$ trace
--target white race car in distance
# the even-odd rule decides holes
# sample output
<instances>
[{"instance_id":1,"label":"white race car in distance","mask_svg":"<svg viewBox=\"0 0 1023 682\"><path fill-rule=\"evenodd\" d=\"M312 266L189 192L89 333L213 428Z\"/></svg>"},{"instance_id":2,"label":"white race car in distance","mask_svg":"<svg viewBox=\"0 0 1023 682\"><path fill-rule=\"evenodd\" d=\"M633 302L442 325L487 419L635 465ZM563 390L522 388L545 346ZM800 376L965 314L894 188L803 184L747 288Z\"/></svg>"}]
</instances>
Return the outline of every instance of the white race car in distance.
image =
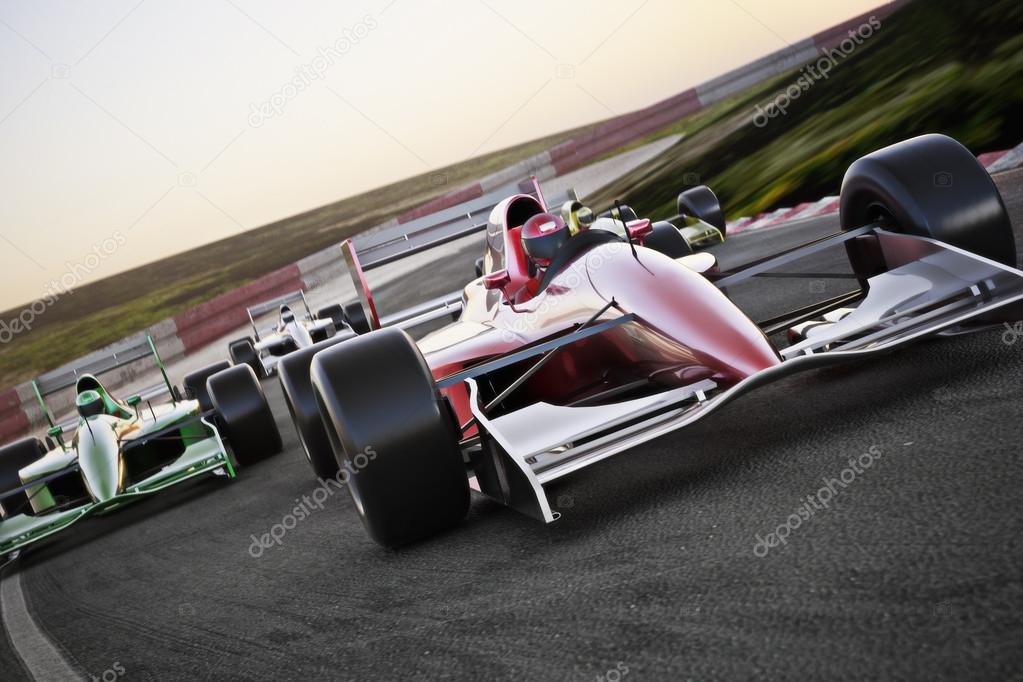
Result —
<instances>
[{"instance_id":1,"label":"white race car in distance","mask_svg":"<svg viewBox=\"0 0 1023 682\"><path fill-rule=\"evenodd\" d=\"M229 355L235 365L248 364L260 379L275 374L279 361L291 353L342 333L354 335L369 330L369 326L360 306L335 304L321 309L314 317L302 290L246 308L254 336L236 340L229 344ZM256 318L276 309L278 313L277 324L261 332L255 322ZM291 305L300 301L306 312L301 316L297 315Z\"/></svg>"}]
</instances>

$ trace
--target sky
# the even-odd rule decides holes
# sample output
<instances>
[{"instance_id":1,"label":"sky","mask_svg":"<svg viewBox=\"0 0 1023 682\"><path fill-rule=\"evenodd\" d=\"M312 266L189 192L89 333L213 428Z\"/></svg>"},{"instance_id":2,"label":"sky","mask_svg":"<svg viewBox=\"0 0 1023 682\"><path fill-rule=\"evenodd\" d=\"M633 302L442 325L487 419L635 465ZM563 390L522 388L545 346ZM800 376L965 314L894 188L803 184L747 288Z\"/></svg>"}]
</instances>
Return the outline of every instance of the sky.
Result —
<instances>
[{"instance_id":1,"label":"sky","mask_svg":"<svg viewBox=\"0 0 1023 682\"><path fill-rule=\"evenodd\" d=\"M569 0L353 0L0 0L0 188L0 310L43 298L64 286L80 285L346 197L484 153L644 107L882 4L880 0L623 0L612 2Z\"/></svg>"}]
</instances>

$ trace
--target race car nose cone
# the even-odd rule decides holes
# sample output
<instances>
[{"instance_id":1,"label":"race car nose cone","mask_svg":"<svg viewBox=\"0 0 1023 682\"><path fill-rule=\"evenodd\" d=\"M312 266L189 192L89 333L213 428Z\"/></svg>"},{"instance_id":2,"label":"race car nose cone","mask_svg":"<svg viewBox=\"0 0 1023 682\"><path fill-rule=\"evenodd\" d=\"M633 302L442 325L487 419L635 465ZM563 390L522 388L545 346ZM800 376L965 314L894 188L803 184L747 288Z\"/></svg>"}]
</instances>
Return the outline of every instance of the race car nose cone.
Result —
<instances>
[{"instance_id":1,"label":"race car nose cone","mask_svg":"<svg viewBox=\"0 0 1023 682\"><path fill-rule=\"evenodd\" d=\"M119 447L113 430L108 422L102 417L93 417L87 423L83 421L78 432L78 464L87 488L96 502L106 501L117 495L120 485Z\"/></svg>"}]
</instances>

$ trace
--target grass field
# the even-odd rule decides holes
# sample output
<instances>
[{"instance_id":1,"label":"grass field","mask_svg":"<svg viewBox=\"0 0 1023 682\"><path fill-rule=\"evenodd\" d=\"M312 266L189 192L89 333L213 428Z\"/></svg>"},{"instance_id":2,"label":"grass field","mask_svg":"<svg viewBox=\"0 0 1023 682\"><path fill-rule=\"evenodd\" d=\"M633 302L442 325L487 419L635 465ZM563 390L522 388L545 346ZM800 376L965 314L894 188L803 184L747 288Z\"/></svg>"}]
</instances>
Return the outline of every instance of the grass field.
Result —
<instances>
[{"instance_id":1,"label":"grass field","mask_svg":"<svg viewBox=\"0 0 1023 682\"><path fill-rule=\"evenodd\" d=\"M755 215L779 206L814 200L838 192L846 168L856 158L899 140L930 132L941 132L955 137L977 153L1016 146L1023 138L1023 5L1011 0L976 5L945 0L913 3L886 19L879 30L834 67L827 78L818 80L791 102L786 114L754 123L754 113L801 76L799 70L661 130L641 142L684 131L688 136L679 145L599 192L591 201L602 208L617 198L625 200L643 214L662 217L675 213L675 197L694 174L716 191L729 218Z\"/></svg>"}]
</instances>

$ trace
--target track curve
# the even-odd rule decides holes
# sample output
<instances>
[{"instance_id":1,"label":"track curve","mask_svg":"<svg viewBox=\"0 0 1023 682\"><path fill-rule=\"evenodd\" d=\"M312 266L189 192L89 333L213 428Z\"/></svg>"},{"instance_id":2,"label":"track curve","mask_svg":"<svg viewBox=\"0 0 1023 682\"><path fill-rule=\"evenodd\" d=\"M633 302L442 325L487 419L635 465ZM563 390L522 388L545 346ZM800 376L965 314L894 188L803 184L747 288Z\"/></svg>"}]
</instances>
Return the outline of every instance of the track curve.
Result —
<instances>
[{"instance_id":1,"label":"track curve","mask_svg":"<svg viewBox=\"0 0 1023 682\"><path fill-rule=\"evenodd\" d=\"M585 470L549 491L563 519L547 527L482 499L474 499L468 520L456 531L398 552L382 550L367 538L345 492L318 486L305 460L275 379L264 382L285 439L285 454L244 470L236 483L208 480L83 525L80 532L29 552L4 573L18 572L32 620L81 672L98 677L120 665L131 679L403 678L412 676L565 679L628 671L623 678L796 677L939 679L1010 678L1023 667L1023 539L1022 490L1023 337L1008 345L999 331L927 342L878 361L799 376L760 390L690 428ZM814 279L759 280L731 293L752 316L840 291L849 282ZM717 249L724 268L834 230L838 217L830 216L741 236ZM376 293L390 310L447 290L470 275L476 249L467 249L423 275L415 285L395 281ZM790 532L785 544L760 551L758 538L776 531L831 479L835 494ZM1023 170L997 176L1021 246L1023 231ZM276 524L288 525L296 521L270 549L253 543ZM872 462L843 487L833 482L860 456ZM23 670L9 641L0 643L2 670ZM837 257L806 264L808 273L839 266Z\"/></svg>"}]
</instances>

